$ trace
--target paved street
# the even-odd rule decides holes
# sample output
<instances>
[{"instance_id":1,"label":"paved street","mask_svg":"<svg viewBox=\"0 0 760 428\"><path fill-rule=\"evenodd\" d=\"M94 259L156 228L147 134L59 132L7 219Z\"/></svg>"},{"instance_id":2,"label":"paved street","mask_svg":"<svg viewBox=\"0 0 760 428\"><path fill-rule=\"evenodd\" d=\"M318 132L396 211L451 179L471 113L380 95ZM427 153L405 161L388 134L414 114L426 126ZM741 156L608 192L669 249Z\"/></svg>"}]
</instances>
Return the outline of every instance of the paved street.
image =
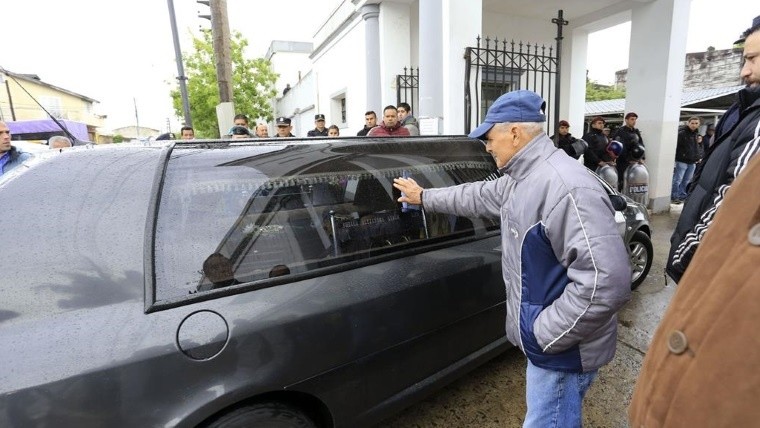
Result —
<instances>
[{"instance_id":1,"label":"paved street","mask_svg":"<svg viewBox=\"0 0 760 428\"><path fill-rule=\"evenodd\" d=\"M680 213L681 206L672 206L672 212L652 216L653 241L655 256L651 270L646 280L633 294L632 300L619 314L619 333L617 354L612 363L601 370L599 376L591 388L585 400L584 427L627 427L626 411L644 354L659 321L674 292L674 287L666 287L663 272L669 246L669 239ZM520 352L512 350L493 360L395 417L383 422L378 426L399 428L416 427L422 428L433 427L520 427L525 413L524 389L525 385L525 358Z\"/></svg>"}]
</instances>

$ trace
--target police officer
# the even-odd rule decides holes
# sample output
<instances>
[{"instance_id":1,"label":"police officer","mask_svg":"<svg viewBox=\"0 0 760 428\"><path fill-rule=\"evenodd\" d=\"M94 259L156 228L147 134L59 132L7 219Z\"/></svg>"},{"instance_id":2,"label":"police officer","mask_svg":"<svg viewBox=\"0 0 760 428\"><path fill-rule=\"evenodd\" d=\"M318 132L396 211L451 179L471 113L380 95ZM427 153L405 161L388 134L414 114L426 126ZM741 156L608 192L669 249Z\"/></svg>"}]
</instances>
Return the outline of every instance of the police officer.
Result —
<instances>
[{"instance_id":1,"label":"police officer","mask_svg":"<svg viewBox=\"0 0 760 428\"><path fill-rule=\"evenodd\" d=\"M603 133L603 129L605 126L605 121L602 117L598 116L592 119L591 123L591 127L587 133L582 138L589 144L584 154L584 166L595 172L598 168L607 164L612 164L615 162L607 151L608 139Z\"/></svg>"},{"instance_id":2,"label":"police officer","mask_svg":"<svg viewBox=\"0 0 760 428\"><path fill-rule=\"evenodd\" d=\"M277 133L274 137L295 137L291 132L292 127L291 124L291 119L286 117L278 117L276 120Z\"/></svg>"},{"instance_id":3,"label":"police officer","mask_svg":"<svg viewBox=\"0 0 760 428\"><path fill-rule=\"evenodd\" d=\"M570 156L576 159L580 157L581 153L577 153L573 145L576 139L569 132L570 123L565 120L560 120L558 124L558 132L550 137L550 138L554 143L556 147L562 149Z\"/></svg>"},{"instance_id":4,"label":"police officer","mask_svg":"<svg viewBox=\"0 0 760 428\"><path fill-rule=\"evenodd\" d=\"M624 176L624 172L632 160L629 154L632 148L639 144L644 145L640 131L635 126L638 116L635 112L629 112L624 116L625 124L617 129L612 139L619 141L623 144L623 151L617 160L618 180L618 189L622 191L622 181Z\"/></svg>"},{"instance_id":5,"label":"police officer","mask_svg":"<svg viewBox=\"0 0 760 428\"><path fill-rule=\"evenodd\" d=\"M328 136L328 130L325 126L325 118L324 114L315 114L315 129L309 130L306 137L315 137Z\"/></svg>"}]
</instances>

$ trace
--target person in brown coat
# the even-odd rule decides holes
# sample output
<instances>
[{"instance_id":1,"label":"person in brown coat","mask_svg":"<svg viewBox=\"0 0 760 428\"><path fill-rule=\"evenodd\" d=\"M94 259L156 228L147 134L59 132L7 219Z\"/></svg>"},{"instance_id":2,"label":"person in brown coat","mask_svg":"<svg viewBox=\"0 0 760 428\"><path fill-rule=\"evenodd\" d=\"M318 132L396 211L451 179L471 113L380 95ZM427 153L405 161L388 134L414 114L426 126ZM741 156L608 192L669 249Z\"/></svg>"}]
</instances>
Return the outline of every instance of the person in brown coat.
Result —
<instances>
[{"instance_id":1,"label":"person in brown coat","mask_svg":"<svg viewBox=\"0 0 760 428\"><path fill-rule=\"evenodd\" d=\"M630 426L634 428L681 427L747 427L760 425L760 296L760 199L756 196L760 185L760 156L754 158L743 173L736 179L680 282L677 290L657 330L644 360L629 409Z\"/></svg>"}]
</instances>

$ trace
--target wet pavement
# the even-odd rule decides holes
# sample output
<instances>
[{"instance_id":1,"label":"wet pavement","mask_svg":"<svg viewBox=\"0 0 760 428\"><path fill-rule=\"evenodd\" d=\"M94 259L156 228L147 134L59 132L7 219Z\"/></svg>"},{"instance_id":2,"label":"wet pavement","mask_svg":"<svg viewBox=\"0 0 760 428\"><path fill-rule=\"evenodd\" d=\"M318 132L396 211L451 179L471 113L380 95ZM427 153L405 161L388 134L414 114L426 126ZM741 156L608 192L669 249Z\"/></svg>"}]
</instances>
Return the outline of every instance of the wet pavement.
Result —
<instances>
[{"instance_id":1,"label":"wet pavement","mask_svg":"<svg viewBox=\"0 0 760 428\"><path fill-rule=\"evenodd\" d=\"M681 206L672 205L671 212L652 216L654 259L651 269L644 283L634 292L631 301L619 312L619 332L617 353L613 361L599 371L599 375L589 390L584 402L584 427L598 427L621 428L628 427L626 412L643 358L657 325L675 290L673 286L666 286L663 272L669 246L669 238L680 214ZM514 349L505 353L394 417L382 422L379 427L407 428L450 427L521 427L526 409L524 396L526 360L522 353Z\"/></svg>"}]
</instances>

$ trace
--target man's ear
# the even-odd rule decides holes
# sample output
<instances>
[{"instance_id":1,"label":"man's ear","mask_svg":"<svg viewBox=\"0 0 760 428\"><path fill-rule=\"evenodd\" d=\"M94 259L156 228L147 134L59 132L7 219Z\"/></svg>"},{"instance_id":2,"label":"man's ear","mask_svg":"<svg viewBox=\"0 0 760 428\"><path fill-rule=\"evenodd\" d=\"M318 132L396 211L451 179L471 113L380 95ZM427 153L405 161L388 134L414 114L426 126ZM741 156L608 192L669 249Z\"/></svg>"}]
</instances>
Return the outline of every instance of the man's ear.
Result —
<instances>
[{"instance_id":1,"label":"man's ear","mask_svg":"<svg viewBox=\"0 0 760 428\"><path fill-rule=\"evenodd\" d=\"M521 141L523 136L522 130L523 129L518 126L514 124L513 123L510 127L509 132L512 136L513 137L512 142L513 146L517 147L519 145L519 141Z\"/></svg>"}]
</instances>

